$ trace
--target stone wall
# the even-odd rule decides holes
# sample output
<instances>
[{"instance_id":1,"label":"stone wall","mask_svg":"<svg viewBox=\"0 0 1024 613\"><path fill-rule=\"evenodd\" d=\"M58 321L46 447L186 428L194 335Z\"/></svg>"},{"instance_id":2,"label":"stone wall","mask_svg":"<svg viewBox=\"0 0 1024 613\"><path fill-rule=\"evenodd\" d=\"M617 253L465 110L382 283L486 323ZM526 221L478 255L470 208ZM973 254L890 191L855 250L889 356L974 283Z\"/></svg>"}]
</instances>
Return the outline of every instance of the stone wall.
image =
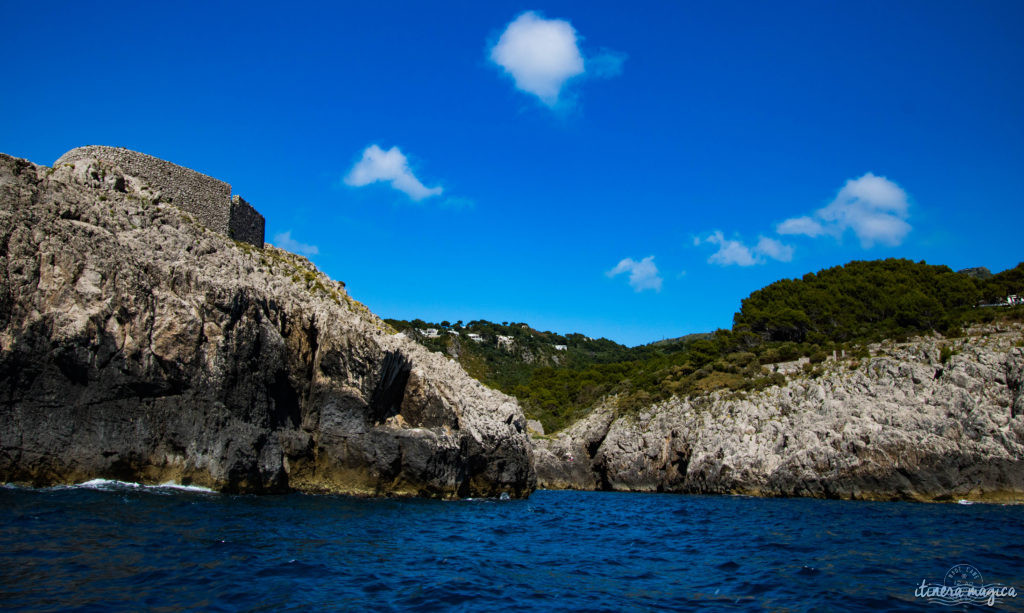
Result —
<instances>
[{"instance_id":1,"label":"stone wall","mask_svg":"<svg viewBox=\"0 0 1024 613\"><path fill-rule=\"evenodd\" d=\"M256 245L262 248L264 240L265 224L264 217L260 214L246 201L236 194L231 198L230 205L228 236L234 239Z\"/></svg>"},{"instance_id":2,"label":"stone wall","mask_svg":"<svg viewBox=\"0 0 1024 613\"><path fill-rule=\"evenodd\" d=\"M152 156L122 148L102 146L86 146L70 150L59 158L53 165L69 164L83 159L95 159L107 162L118 167L126 174L141 179L152 189L160 192L162 201L170 202L192 215L206 227L235 239L246 242L262 248L264 243L264 218L246 202L237 196L231 198L231 186L227 183L192 170Z\"/></svg>"}]
</instances>

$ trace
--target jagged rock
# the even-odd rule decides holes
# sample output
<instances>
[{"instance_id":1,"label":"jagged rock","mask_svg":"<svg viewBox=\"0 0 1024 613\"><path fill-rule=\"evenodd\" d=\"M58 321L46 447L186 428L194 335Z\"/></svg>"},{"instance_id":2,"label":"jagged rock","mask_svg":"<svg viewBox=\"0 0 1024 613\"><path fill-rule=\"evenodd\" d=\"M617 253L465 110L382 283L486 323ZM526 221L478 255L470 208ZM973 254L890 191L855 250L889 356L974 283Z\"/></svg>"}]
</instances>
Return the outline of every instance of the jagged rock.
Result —
<instances>
[{"instance_id":1,"label":"jagged rock","mask_svg":"<svg viewBox=\"0 0 1024 613\"><path fill-rule=\"evenodd\" d=\"M47 485L104 477L149 482L178 481L238 492L310 491L446 497L528 495L535 484L525 420L515 400L484 387L448 360L396 334L303 258L268 245L263 251L208 230L139 180L108 162L85 158L50 169L0 154L0 417L0 481Z\"/></svg>"},{"instance_id":2,"label":"jagged rock","mask_svg":"<svg viewBox=\"0 0 1024 613\"><path fill-rule=\"evenodd\" d=\"M538 482L548 489L581 489L586 490L601 489L603 484L600 475L593 470L594 457L604 440L615 414L606 407L599 407L589 415L552 439L535 440L534 456Z\"/></svg>"},{"instance_id":3,"label":"jagged rock","mask_svg":"<svg viewBox=\"0 0 1024 613\"><path fill-rule=\"evenodd\" d=\"M959 274L963 274L970 277L978 279L989 279L994 276L988 268L984 267L974 267L972 268L967 268L956 271Z\"/></svg>"},{"instance_id":4,"label":"jagged rock","mask_svg":"<svg viewBox=\"0 0 1024 613\"><path fill-rule=\"evenodd\" d=\"M800 374L783 386L751 394L720 393L689 399L675 398L634 415L619 415L607 406L554 437L535 439L539 487L868 499L1024 501L1024 351L1021 325L974 330L972 336L952 342L930 337L903 345L877 346L882 355L865 360L827 361L825 374L815 378ZM940 344L952 343L955 353L945 364L940 363Z\"/></svg>"}]
</instances>

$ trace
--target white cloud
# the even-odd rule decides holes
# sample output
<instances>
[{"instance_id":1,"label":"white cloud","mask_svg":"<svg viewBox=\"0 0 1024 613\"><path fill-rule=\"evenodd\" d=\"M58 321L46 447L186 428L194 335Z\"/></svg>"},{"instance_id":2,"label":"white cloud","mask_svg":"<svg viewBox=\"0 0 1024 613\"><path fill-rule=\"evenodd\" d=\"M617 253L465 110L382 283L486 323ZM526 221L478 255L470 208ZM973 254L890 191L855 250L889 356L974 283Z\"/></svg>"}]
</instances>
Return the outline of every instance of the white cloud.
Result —
<instances>
[{"instance_id":1,"label":"white cloud","mask_svg":"<svg viewBox=\"0 0 1024 613\"><path fill-rule=\"evenodd\" d=\"M789 219L779 224L776 229L777 233L784 235L805 235L811 237L816 237L825 234L825 229L820 223L807 216L803 216Z\"/></svg>"},{"instance_id":2,"label":"white cloud","mask_svg":"<svg viewBox=\"0 0 1024 613\"><path fill-rule=\"evenodd\" d=\"M288 231L276 234L273 238L272 243L281 249L309 257L310 256L318 255L319 251L317 246L303 243L293 239L290 230Z\"/></svg>"},{"instance_id":3,"label":"white cloud","mask_svg":"<svg viewBox=\"0 0 1024 613\"><path fill-rule=\"evenodd\" d=\"M787 262L792 260L794 250L792 246L786 245L777 240L762 236L753 250L757 253L778 261Z\"/></svg>"},{"instance_id":4,"label":"white cloud","mask_svg":"<svg viewBox=\"0 0 1024 613\"><path fill-rule=\"evenodd\" d=\"M793 254L793 247L784 244L777 240L761 236L757 244L752 247L743 244L740 240L726 239L721 231L715 231L704 239L694 238L694 246L704 243L710 243L718 246L718 250L707 259L709 263L718 264L723 266L736 265L744 267L765 263L767 258L785 262L791 261Z\"/></svg>"},{"instance_id":5,"label":"white cloud","mask_svg":"<svg viewBox=\"0 0 1024 613\"><path fill-rule=\"evenodd\" d=\"M660 293L663 281L654 262L654 255L636 261L630 258L623 259L612 269L605 274L610 278L629 271L629 284L637 292L650 289Z\"/></svg>"},{"instance_id":6,"label":"white cloud","mask_svg":"<svg viewBox=\"0 0 1024 613\"><path fill-rule=\"evenodd\" d=\"M395 189L403 192L415 201L442 194L443 189L439 186L428 188L414 175L409 167L408 160L397 146L385 151L375 144L365 149L361 158L344 178L344 182L350 186L361 187L377 182L387 182Z\"/></svg>"},{"instance_id":7,"label":"white cloud","mask_svg":"<svg viewBox=\"0 0 1024 613\"><path fill-rule=\"evenodd\" d=\"M557 19L546 19L531 10L520 15L508 25L490 51L490 60L501 67L513 78L518 89L536 96L547 106L553 107L557 105L564 87L569 80L587 74L596 77L610 77L620 75L626 55L605 50L590 58L585 59L579 48L579 38L576 31L568 21Z\"/></svg>"},{"instance_id":8,"label":"white cloud","mask_svg":"<svg viewBox=\"0 0 1024 613\"><path fill-rule=\"evenodd\" d=\"M828 234L838 239L848 230L852 230L864 248L869 248L878 243L891 246L899 245L912 228L907 221L909 205L907 193L894 182L869 172L859 178L848 180L831 203L809 216L796 217L784 221L775 228L779 234L802 235L813 237Z\"/></svg>"},{"instance_id":9,"label":"white cloud","mask_svg":"<svg viewBox=\"0 0 1024 613\"><path fill-rule=\"evenodd\" d=\"M741 243L741 241L725 239L722 232L717 231L705 238L705 242L718 245L719 247L718 251L708 258L708 262L718 264L725 266L729 265L750 266L756 264L757 260L749 248Z\"/></svg>"}]
</instances>

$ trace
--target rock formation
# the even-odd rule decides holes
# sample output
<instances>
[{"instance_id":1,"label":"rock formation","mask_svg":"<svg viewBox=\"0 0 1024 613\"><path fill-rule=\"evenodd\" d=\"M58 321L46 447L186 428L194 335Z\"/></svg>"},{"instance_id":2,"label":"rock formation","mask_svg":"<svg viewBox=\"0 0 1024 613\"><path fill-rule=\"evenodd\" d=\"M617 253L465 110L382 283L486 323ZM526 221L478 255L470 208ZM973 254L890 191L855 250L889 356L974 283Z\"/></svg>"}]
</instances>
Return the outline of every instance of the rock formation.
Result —
<instances>
[{"instance_id":1,"label":"rock formation","mask_svg":"<svg viewBox=\"0 0 1024 613\"><path fill-rule=\"evenodd\" d=\"M0 154L0 481L45 485L103 477L152 483L172 480L236 492L306 491L446 497L528 495L535 483L525 419L515 400L480 385L449 360L397 335L303 258L270 246L261 250L212 231L184 211L163 201L161 192L111 161L80 155L51 169Z\"/></svg>"},{"instance_id":2,"label":"rock formation","mask_svg":"<svg viewBox=\"0 0 1024 613\"><path fill-rule=\"evenodd\" d=\"M599 408L582 421L554 437L534 440L539 487L779 496L946 501L963 499L1024 502L1024 338L1020 325L1004 325L1000 328L976 329L965 339L924 338L908 343L875 346L875 356L864 360L828 360L821 375L797 374L783 386L749 394L721 393L690 399L674 399L633 415L620 415L608 407Z\"/></svg>"}]
</instances>

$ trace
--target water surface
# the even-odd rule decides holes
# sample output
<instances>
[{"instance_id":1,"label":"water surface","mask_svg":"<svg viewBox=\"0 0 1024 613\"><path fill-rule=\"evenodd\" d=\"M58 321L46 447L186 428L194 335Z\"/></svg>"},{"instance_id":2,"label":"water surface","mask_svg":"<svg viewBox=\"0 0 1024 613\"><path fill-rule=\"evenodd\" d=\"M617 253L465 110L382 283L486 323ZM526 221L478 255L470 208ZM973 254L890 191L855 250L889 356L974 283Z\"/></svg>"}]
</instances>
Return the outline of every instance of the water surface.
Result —
<instances>
[{"instance_id":1,"label":"water surface","mask_svg":"<svg viewBox=\"0 0 1024 613\"><path fill-rule=\"evenodd\" d=\"M528 501L478 501L380 500L301 495L258 497L97 483L84 488L0 489L0 607L37 610L321 610L792 610L951 610L916 598L913 591L923 580L940 583L952 565L971 564L990 582L1024 588L1024 507L989 505L945 505L580 492L536 492ZM1023 594L998 605L1000 609L1024 610Z\"/></svg>"}]
</instances>

